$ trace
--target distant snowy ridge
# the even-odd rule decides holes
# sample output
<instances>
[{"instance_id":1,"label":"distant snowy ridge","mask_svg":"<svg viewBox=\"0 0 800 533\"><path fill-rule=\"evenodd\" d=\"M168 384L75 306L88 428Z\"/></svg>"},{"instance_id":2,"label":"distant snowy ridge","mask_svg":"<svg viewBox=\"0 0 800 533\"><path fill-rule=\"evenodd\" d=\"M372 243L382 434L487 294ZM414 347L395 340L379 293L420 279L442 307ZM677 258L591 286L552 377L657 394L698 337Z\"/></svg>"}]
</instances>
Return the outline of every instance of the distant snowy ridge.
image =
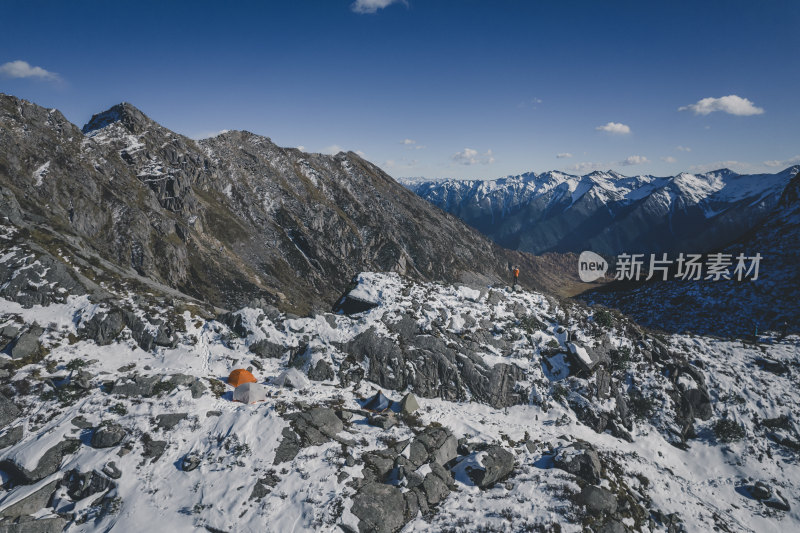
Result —
<instances>
[{"instance_id":1,"label":"distant snowy ridge","mask_svg":"<svg viewBox=\"0 0 800 533\"><path fill-rule=\"evenodd\" d=\"M582 176L559 172L529 173L492 180L399 180L407 187L440 208L455 215L504 246L534 253L555 252L578 252L587 249L602 253L670 251L689 246L698 251L706 251L724 245L758 224L775 204L791 178L800 170L799 165L775 174L744 175L725 169L700 174L682 173L668 178L649 175L627 176L611 171L595 172Z\"/></svg>"}]
</instances>

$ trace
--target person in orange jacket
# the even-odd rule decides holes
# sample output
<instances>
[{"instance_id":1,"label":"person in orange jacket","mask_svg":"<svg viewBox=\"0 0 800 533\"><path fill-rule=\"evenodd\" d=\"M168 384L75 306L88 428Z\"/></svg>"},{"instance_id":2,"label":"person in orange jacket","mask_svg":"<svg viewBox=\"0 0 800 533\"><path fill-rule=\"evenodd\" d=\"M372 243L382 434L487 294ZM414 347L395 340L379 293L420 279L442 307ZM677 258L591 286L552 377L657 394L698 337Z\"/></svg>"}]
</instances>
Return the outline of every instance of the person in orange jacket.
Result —
<instances>
[{"instance_id":1,"label":"person in orange jacket","mask_svg":"<svg viewBox=\"0 0 800 533\"><path fill-rule=\"evenodd\" d=\"M515 266L513 270L513 283L512 287L514 287L517 285L520 271L518 266Z\"/></svg>"}]
</instances>

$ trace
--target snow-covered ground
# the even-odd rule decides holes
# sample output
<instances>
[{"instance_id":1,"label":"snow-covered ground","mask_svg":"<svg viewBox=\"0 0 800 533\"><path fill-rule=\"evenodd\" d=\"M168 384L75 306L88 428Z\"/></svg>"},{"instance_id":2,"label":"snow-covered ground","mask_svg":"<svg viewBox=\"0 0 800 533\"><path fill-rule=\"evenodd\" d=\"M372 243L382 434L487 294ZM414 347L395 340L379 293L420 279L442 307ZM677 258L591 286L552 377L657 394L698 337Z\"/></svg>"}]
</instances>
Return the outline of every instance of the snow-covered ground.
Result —
<instances>
[{"instance_id":1,"label":"snow-covered ground","mask_svg":"<svg viewBox=\"0 0 800 533\"><path fill-rule=\"evenodd\" d=\"M646 516L620 510L622 524L641 531L667 530L651 513L678 514L686 531L790 531L800 529L797 450L776 441L798 442L798 337L759 346L702 337L677 336L661 339L667 349L700 370L704 384L687 372L671 382L669 365L648 360L636 327L621 317L602 329L588 309L529 292L415 283L394 274L362 273L354 294L378 306L353 317L333 314L294 319L252 308L236 312L248 334L238 337L225 324L184 312L177 345L144 352L125 329L116 341L104 347L82 337L81 325L103 311L85 297L70 296L65 303L27 309L0 299L0 326L37 323L44 327L42 359L23 366L3 353L3 390L22 410L0 433L0 439L20 424L25 430L21 441L0 451L0 459L33 470L47 450L67 438L80 439L80 445L64 455L58 471L32 484L15 484L5 472L0 512L70 471L103 472L111 461L122 473L114 487L73 503L62 483L52 502L34 515L39 519L59 513L68 520L66 531L288 531L341 531L342 526L359 527L351 508L356 489L352 481L363 476L362 454L414 436L421 427L441 425L470 442L500 444L514 453L515 469L505 480L483 490L454 468L455 489L428 515L417 514L402 531L527 531L559 524L562 531L580 531L592 521L572 499L585 483L552 465L556 450L579 439L595 446L603 464L601 487L633 497ZM418 427L400 423L386 430L369 424L360 402L380 388L366 379L343 387L336 377L295 389L272 384L292 361L306 374L321 359L339 371L348 356L346 345L371 328L401 344L394 325L410 315L421 334L446 339L467 338L489 330L489 342L477 343L475 351L490 367L507 362L525 371L515 390L527 390L528 402L499 409L477 402L419 397ZM572 407L587 397L600 412L614 412L615 396L601 400L586 392L597 386L598 375L566 361L569 344L587 366L601 343L632 355L629 360L612 362L621 387L643 391L651 408L633 422L630 441L589 427ZM354 413L337 440L304 448L290 461L274 464L290 415L316 405ZM706 387L713 403L713 417L695 420L695 437L676 447L671 390ZM234 402L226 378L231 370L249 367L270 392L266 402L249 405ZM747 496L744 487L760 480L779 490L792 508L788 511L774 510ZM134 376L157 376L163 382L154 395L115 395L115 384ZM105 449L92 446L93 434L112 423L123 427L126 437L117 445ZM714 426L721 419L735 422L744 432L742 438L723 443ZM281 357L261 358L248 349L262 340L285 348ZM90 386L85 390L64 384L64 378L88 371ZM172 429L160 428L157 415L185 413ZM783 374L762 370L760 357L775 361L787 368ZM762 421L787 416L785 427L766 430ZM164 454L154 458L148 447L151 442L165 442ZM208 390L194 398L190 385L197 377ZM168 306L148 307L147 314L166 317ZM382 390L396 402L411 390ZM197 458L200 466L187 472L185 458ZM269 479L268 493L253 491ZM367 371L368 361L356 361Z\"/></svg>"}]
</instances>

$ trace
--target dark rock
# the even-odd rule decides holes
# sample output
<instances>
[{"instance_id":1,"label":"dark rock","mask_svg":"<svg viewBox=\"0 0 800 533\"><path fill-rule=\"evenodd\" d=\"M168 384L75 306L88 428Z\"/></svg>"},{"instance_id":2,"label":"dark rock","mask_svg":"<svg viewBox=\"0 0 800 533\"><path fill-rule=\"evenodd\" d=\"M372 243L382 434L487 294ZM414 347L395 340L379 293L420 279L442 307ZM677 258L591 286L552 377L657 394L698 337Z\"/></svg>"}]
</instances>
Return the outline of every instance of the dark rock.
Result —
<instances>
[{"instance_id":1,"label":"dark rock","mask_svg":"<svg viewBox=\"0 0 800 533\"><path fill-rule=\"evenodd\" d=\"M181 469L186 472L190 472L196 469L201 463L201 458L198 454L194 453L188 453L183 459L181 463Z\"/></svg>"},{"instance_id":2,"label":"dark rock","mask_svg":"<svg viewBox=\"0 0 800 533\"><path fill-rule=\"evenodd\" d=\"M599 457L595 449L588 443L579 441L559 449L553 459L555 467L570 473L579 477L591 484L596 484L600 483L601 465Z\"/></svg>"},{"instance_id":3,"label":"dark rock","mask_svg":"<svg viewBox=\"0 0 800 533\"><path fill-rule=\"evenodd\" d=\"M257 480L249 498L251 500L258 500L270 493L272 488L276 486L280 480L280 479L275 472L271 470L266 472L264 476Z\"/></svg>"},{"instance_id":4,"label":"dark rock","mask_svg":"<svg viewBox=\"0 0 800 533\"><path fill-rule=\"evenodd\" d=\"M501 481L510 475L514 468L514 456L511 452L500 446L494 445L489 447L484 452L475 452L476 456L480 453L480 465L476 460L471 461L472 466L467 467L467 474L474 483L482 489L489 488L497 482ZM461 460L468 460L474 456L471 455Z\"/></svg>"},{"instance_id":5,"label":"dark rock","mask_svg":"<svg viewBox=\"0 0 800 533\"><path fill-rule=\"evenodd\" d=\"M398 424L396 417L392 414L388 414L386 415L374 415L369 418L369 424L373 426L379 427L383 429L388 429Z\"/></svg>"},{"instance_id":6,"label":"dark rock","mask_svg":"<svg viewBox=\"0 0 800 533\"><path fill-rule=\"evenodd\" d=\"M77 375L72 379L72 383L77 387L84 390L88 390L92 388L91 381L93 376L90 372L84 371L79 371Z\"/></svg>"},{"instance_id":7,"label":"dark rock","mask_svg":"<svg viewBox=\"0 0 800 533\"><path fill-rule=\"evenodd\" d=\"M131 397L148 397L153 395L155 386L161 381L162 376L158 375L145 376L135 375L127 378L122 378L116 381L111 389L111 393Z\"/></svg>"},{"instance_id":8,"label":"dark rock","mask_svg":"<svg viewBox=\"0 0 800 533\"><path fill-rule=\"evenodd\" d=\"M188 417L188 413L174 413L170 414L162 414L156 416L156 425L160 428L167 430L171 430L181 421Z\"/></svg>"},{"instance_id":9,"label":"dark rock","mask_svg":"<svg viewBox=\"0 0 800 533\"><path fill-rule=\"evenodd\" d=\"M790 511L790 506L787 499L779 491L763 481L757 481L755 484L743 487L737 490L754 499L759 501L764 505L771 508L782 511Z\"/></svg>"},{"instance_id":10,"label":"dark rock","mask_svg":"<svg viewBox=\"0 0 800 533\"><path fill-rule=\"evenodd\" d=\"M29 356L37 352L41 347L41 343L39 342L39 338L44 332L43 328L34 323L26 332L19 336L14 344L11 348L10 353L12 359L21 359Z\"/></svg>"},{"instance_id":11,"label":"dark rock","mask_svg":"<svg viewBox=\"0 0 800 533\"><path fill-rule=\"evenodd\" d=\"M416 437L410 444L410 462L417 467L427 463L435 463L444 465L457 456L458 441L449 429L441 427L429 427L419 434Z\"/></svg>"},{"instance_id":12,"label":"dark rock","mask_svg":"<svg viewBox=\"0 0 800 533\"><path fill-rule=\"evenodd\" d=\"M317 361L316 365L309 370L308 375L309 379L316 381L329 381L335 379L335 373L330 363L322 359Z\"/></svg>"},{"instance_id":13,"label":"dark rock","mask_svg":"<svg viewBox=\"0 0 800 533\"><path fill-rule=\"evenodd\" d=\"M595 374L597 399L604 400L610 397L611 385L611 375L609 371L601 367L596 370Z\"/></svg>"},{"instance_id":14,"label":"dark rock","mask_svg":"<svg viewBox=\"0 0 800 533\"><path fill-rule=\"evenodd\" d=\"M94 427L85 417L81 416L76 416L71 420L71 424L81 429L88 429Z\"/></svg>"},{"instance_id":15,"label":"dark rock","mask_svg":"<svg viewBox=\"0 0 800 533\"><path fill-rule=\"evenodd\" d=\"M110 488L116 487L115 483L108 478L94 471L83 473L76 469L66 472L63 478L61 484L66 487L68 496L74 501L78 501L98 493L104 492Z\"/></svg>"},{"instance_id":16,"label":"dark rock","mask_svg":"<svg viewBox=\"0 0 800 533\"><path fill-rule=\"evenodd\" d=\"M112 424L113 425L104 426L95 431L92 437L91 442L92 447L97 448L109 448L120 444L127 434L125 429L118 425Z\"/></svg>"},{"instance_id":17,"label":"dark rock","mask_svg":"<svg viewBox=\"0 0 800 533\"><path fill-rule=\"evenodd\" d=\"M12 479L21 484L31 484L41 480L59 470L63 457L75 451L80 445L80 441L76 439L65 439L49 449L42 455L35 469L30 471L20 466L10 459L0 460L0 469L8 473Z\"/></svg>"},{"instance_id":18,"label":"dark rock","mask_svg":"<svg viewBox=\"0 0 800 533\"><path fill-rule=\"evenodd\" d=\"M772 359L764 358L757 358L754 363L762 370L776 374L781 375L789 373L789 369L784 363Z\"/></svg>"},{"instance_id":19,"label":"dark rock","mask_svg":"<svg viewBox=\"0 0 800 533\"><path fill-rule=\"evenodd\" d=\"M191 383L189 387L193 399L197 399L201 397L207 390L207 386L198 378Z\"/></svg>"},{"instance_id":20,"label":"dark rock","mask_svg":"<svg viewBox=\"0 0 800 533\"><path fill-rule=\"evenodd\" d=\"M612 514L616 512L618 504L616 498L613 493L603 488L590 485L586 485L576 497L576 503L586 506L588 512L593 513L607 513Z\"/></svg>"},{"instance_id":21,"label":"dark rock","mask_svg":"<svg viewBox=\"0 0 800 533\"><path fill-rule=\"evenodd\" d=\"M16 518L22 516L35 514L47 506L59 482L58 480L54 480L21 499L19 501L0 510L0 517ZM14 492L13 490L8 494L7 499L13 498ZM20 490L27 490L25 487Z\"/></svg>"},{"instance_id":22,"label":"dark rock","mask_svg":"<svg viewBox=\"0 0 800 533\"><path fill-rule=\"evenodd\" d=\"M20 330L15 326L11 325L7 325L0 328L0 337L7 339L12 339L16 338Z\"/></svg>"},{"instance_id":23,"label":"dark rock","mask_svg":"<svg viewBox=\"0 0 800 533\"><path fill-rule=\"evenodd\" d=\"M85 337L94 341L99 345L109 345L114 341L126 326L125 315L120 309L114 309L103 315L96 314L92 318L81 325L80 334Z\"/></svg>"},{"instance_id":24,"label":"dark rock","mask_svg":"<svg viewBox=\"0 0 800 533\"><path fill-rule=\"evenodd\" d=\"M18 417L21 413L18 407L10 400L0 393L0 428L8 425Z\"/></svg>"},{"instance_id":25,"label":"dark rock","mask_svg":"<svg viewBox=\"0 0 800 533\"><path fill-rule=\"evenodd\" d=\"M9 429L0 437L0 449L6 448L14 445L21 441L24 435L23 425L19 425Z\"/></svg>"},{"instance_id":26,"label":"dark rock","mask_svg":"<svg viewBox=\"0 0 800 533\"><path fill-rule=\"evenodd\" d=\"M705 389L697 388L695 389L689 389L683 392L683 395L690 406L695 417L704 420L710 419L713 415L713 410L710 397L708 393Z\"/></svg>"},{"instance_id":27,"label":"dark rock","mask_svg":"<svg viewBox=\"0 0 800 533\"><path fill-rule=\"evenodd\" d=\"M115 480L121 478L123 472L119 469L114 461L109 461L103 468L101 472L110 478Z\"/></svg>"},{"instance_id":28,"label":"dark rock","mask_svg":"<svg viewBox=\"0 0 800 533\"><path fill-rule=\"evenodd\" d=\"M263 358L281 358L287 352L287 348L279 344L273 343L265 339L264 340L260 340L253 343L249 346L249 351Z\"/></svg>"},{"instance_id":29,"label":"dark rock","mask_svg":"<svg viewBox=\"0 0 800 533\"><path fill-rule=\"evenodd\" d=\"M147 433L142 438L143 446L143 457L147 458L151 458L153 462L159 459L165 451L168 445L167 441L152 440Z\"/></svg>"},{"instance_id":30,"label":"dark rock","mask_svg":"<svg viewBox=\"0 0 800 533\"><path fill-rule=\"evenodd\" d=\"M400 488L380 483L370 483L360 488L354 497L351 511L359 520L359 533L394 533L403 527L408 520L407 513L408 504Z\"/></svg>"},{"instance_id":31,"label":"dark rock","mask_svg":"<svg viewBox=\"0 0 800 533\"><path fill-rule=\"evenodd\" d=\"M18 521L11 522L7 521L0 522L0 533L61 533L67 524L66 519L59 517L51 517L35 519L23 520L21 517Z\"/></svg>"},{"instance_id":32,"label":"dark rock","mask_svg":"<svg viewBox=\"0 0 800 533\"><path fill-rule=\"evenodd\" d=\"M290 461L296 457L302 447L300 438L291 427L285 427L282 431L282 439L275 453L274 464L279 464Z\"/></svg>"},{"instance_id":33,"label":"dark rock","mask_svg":"<svg viewBox=\"0 0 800 533\"><path fill-rule=\"evenodd\" d=\"M222 323L229 327L229 329L239 337L244 338L253 333L247 329L243 322L242 314L230 313L230 312L221 314L217 317L217 321Z\"/></svg>"}]
</instances>

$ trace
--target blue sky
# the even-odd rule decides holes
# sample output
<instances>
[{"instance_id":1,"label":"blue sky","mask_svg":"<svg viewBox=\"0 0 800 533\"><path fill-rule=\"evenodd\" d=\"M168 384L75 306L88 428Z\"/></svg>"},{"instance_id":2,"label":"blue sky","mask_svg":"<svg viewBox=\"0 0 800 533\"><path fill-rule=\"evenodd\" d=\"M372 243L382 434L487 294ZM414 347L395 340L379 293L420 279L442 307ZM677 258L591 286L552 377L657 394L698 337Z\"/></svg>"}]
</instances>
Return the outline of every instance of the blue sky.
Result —
<instances>
[{"instance_id":1,"label":"blue sky","mask_svg":"<svg viewBox=\"0 0 800 533\"><path fill-rule=\"evenodd\" d=\"M727 166L741 172L776 172L800 160L800 36L800 1L603 1L355 0L238 2L61 1L2 1L4 25L0 37L0 90L59 110L80 126L94 113L128 100L165 126L196 139L226 129L244 129L271 137L276 144L326 152L342 149L360 152L394 176L490 177L555 169L584 173L597 169L665 175Z\"/></svg>"}]
</instances>

